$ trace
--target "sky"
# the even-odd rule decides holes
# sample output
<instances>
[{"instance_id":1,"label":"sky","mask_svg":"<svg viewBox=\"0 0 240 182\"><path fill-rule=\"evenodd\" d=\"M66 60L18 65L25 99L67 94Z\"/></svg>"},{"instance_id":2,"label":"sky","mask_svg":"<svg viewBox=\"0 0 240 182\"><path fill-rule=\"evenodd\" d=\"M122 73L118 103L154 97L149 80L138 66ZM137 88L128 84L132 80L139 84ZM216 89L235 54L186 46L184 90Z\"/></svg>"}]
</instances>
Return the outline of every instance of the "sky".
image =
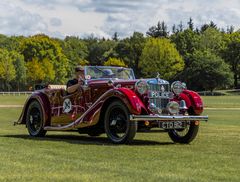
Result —
<instances>
[{"instance_id":1,"label":"sky","mask_svg":"<svg viewBox=\"0 0 240 182\"><path fill-rule=\"evenodd\" d=\"M42 33L46 34L52 37L63 38L66 36L74 36L85 37L91 35L108 38L112 37L116 31L121 38L129 36L135 31L141 32L145 34L150 27L156 25L158 21L165 21L170 31L173 24L178 25L181 20L186 27L190 17L192 17L195 27L198 27L203 24L212 21L219 27L226 29L233 24L236 30L240 28L240 0L181 0L0 0L0 34L10 35L22 35L27 36Z\"/></svg>"}]
</instances>

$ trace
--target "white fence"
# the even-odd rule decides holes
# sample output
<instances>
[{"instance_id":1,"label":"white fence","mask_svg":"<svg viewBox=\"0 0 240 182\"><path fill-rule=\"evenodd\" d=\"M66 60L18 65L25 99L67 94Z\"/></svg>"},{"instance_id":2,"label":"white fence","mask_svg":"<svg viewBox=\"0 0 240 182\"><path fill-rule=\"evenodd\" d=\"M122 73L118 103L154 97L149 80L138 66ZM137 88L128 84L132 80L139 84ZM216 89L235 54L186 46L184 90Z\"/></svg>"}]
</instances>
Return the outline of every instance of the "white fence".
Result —
<instances>
[{"instance_id":1,"label":"white fence","mask_svg":"<svg viewBox=\"0 0 240 182\"><path fill-rule=\"evenodd\" d=\"M20 92L0 92L0 95L28 95L34 93L30 91L22 91Z\"/></svg>"}]
</instances>

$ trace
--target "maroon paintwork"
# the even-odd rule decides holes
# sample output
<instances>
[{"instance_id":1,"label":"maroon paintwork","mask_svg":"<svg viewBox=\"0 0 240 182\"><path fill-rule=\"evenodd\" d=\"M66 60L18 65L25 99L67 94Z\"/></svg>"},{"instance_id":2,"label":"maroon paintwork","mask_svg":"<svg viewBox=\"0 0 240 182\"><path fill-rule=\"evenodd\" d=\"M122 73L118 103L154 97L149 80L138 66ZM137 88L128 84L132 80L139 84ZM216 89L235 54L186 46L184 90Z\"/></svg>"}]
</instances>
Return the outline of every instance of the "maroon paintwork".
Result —
<instances>
[{"instance_id":1,"label":"maroon paintwork","mask_svg":"<svg viewBox=\"0 0 240 182\"><path fill-rule=\"evenodd\" d=\"M45 130L67 130L77 128L85 127L97 124L99 120L101 110L106 107L109 102L114 99L120 99L129 109L130 113L138 115L143 111L148 112L145 106L139 98L134 91L134 87L136 80L120 80L115 82L114 86L108 84L108 80L90 80L86 89L83 85L75 94L67 95L66 91L62 89L50 89L46 88L42 90L35 91L27 100L24 106L23 111L18 121L19 124L26 124L26 116L27 108L29 104L32 100L37 100L41 105L44 112ZM72 105L72 111L68 113L63 113L63 101L70 98Z\"/></svg>"},{"instance_id":2,"label":"maroon paintwork","mask_svg":"<svg viewBox=\"0 0 240 182\"><path fill-rule=\"evenodd\" d=\"M108 105L105 105L112 100L117 98L124 102L128 108L131 114L135 114L136 115L144 113L150 113L150 112L134 91L134 85L137 80L131 81L121 80L114 83L114 85L118 87L109 86L107 80L96 80L88 82L88 88L84 90L84 85L75 93L71 95L66 95L66 91L62 89L50 89L46 88L35 92L28 98L24 106L23 111L19 119L18 124L25 124L26 115L26 111L29 104L34 99L38 101L41 105L44 112L44 117L45 125L46 129L51 130L57 130L70 129L89 126L96 124L98 122L102 108ZM188 108L192 107L197 114L201 114L203 110L203 105L202 101L200 97L196 92L186 90L178 96L173 99L175 101L185 100L186 104ZM63 101L68 98L73 102L72 112L67 113L63 113Z\"/></svg>"},{"instance_id":3,"label":"maroon paintwork","mask_svg":"<svg viewBox=\"0 0 240 182\"><path fill-rule=\"evenodd\" d=\"M122 101L127 107L131 115L147 115L152 116L153 114L149 108L149 104L147 95L141 95L135 91L135 85L138 80L115 80L111 83L107 78L103 80L88 80L86 84L80 87L77 92L70 95L63 89L50 89L47 87L41 90L36 91L27 99L20 117L17 123L20 124L26 124L26 118L28 106L33 100L37 100L40 104L43 110L44 130L73 130L83 128L87 128L98 125L102 120L105 110L112 101L117 99ZM188 109L192 109L196 115L200 115L203 111L203 103L199 95L195 92L188 90L184 90L178 97L176 94L172 100L178 102L184 100ZM66 107L70 107L69 112L63 105L70 102L71 108L69 105Z\"/></svg>"}]
</instances>

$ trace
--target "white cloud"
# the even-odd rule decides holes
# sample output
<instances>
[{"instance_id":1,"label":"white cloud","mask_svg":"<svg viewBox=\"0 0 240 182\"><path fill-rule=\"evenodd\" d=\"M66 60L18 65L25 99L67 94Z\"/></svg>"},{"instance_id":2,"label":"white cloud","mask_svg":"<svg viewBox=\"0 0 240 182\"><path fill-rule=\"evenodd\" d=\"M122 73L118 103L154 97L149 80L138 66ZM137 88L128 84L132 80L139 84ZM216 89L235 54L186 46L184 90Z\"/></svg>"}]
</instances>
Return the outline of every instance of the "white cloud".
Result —
<instances>
[{"instance_id":1,"label":"white cloud","mask_svg":"<svg viewBox=\"0 0 240 182\"><path fill-rule=\"evenodd\" d=\"M0 4L0 10L1 8L0 15L0 33L8 35L24 35L35 34L47 31L48 27L46 23L44 22L42 17L39 14L33 13L28 12L17 6L1 1Z\"/></svg>"},{"instance_id":2,"label":"white cloud","mask_svg":"<svg viewBox=\"0 0 240 182\"><path fill-rule=\"evenodd\" d=\"M178 24L182 20L185 24L192 17L196 26L213 21L220 27L225 28L233 24L236 28L240 28L239 22L240 16L240 2L237 0L214 0L210 1L204 0L147 0L61 0L16 0L8 1L4 0L0 2L0 33L11 35L13 34L22 35L29 35L42 32L52 36L62 37L68 35L77 35L81 36L93 33L98 36L111 37L116 31L123 37L131 35L134 31L138 31L145 33L151 25L156 25L158 21L165 21L170 29L173 24Z\"/></svg>"},{"instance_id":3,"label":"white cloud","mask_svg":"<svg viewBox=\"0 0 240 182\"><path fill-rule=\"evenodd\" d=\"M56 26L57 27L62 25L62 23L61 19L57 18L53 17L55 18L51 18L50 21L50 23L52 26Z\"/></svg>"}]
</instances>

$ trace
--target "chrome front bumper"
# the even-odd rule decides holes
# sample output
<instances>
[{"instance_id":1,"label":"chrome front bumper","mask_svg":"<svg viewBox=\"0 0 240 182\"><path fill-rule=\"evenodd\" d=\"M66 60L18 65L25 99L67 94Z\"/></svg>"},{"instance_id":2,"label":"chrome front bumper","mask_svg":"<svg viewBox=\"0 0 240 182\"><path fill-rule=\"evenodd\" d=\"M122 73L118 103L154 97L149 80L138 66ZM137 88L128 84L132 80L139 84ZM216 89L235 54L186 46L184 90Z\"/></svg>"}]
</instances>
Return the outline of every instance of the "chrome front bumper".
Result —
<instances>
[{"instance_id":1,"label":"chrome front bumper","mask_svg":"<svg viewBox=\"0 0 240 182\"><path fill-rule=\"evenodd\" d=\"M130 115L130 120L133 121L196 121L194 120L201 121L208 121L208 116L202 116L186 115L175 115L177 116L169 115Z\"/></svg>"}]
</instances>

